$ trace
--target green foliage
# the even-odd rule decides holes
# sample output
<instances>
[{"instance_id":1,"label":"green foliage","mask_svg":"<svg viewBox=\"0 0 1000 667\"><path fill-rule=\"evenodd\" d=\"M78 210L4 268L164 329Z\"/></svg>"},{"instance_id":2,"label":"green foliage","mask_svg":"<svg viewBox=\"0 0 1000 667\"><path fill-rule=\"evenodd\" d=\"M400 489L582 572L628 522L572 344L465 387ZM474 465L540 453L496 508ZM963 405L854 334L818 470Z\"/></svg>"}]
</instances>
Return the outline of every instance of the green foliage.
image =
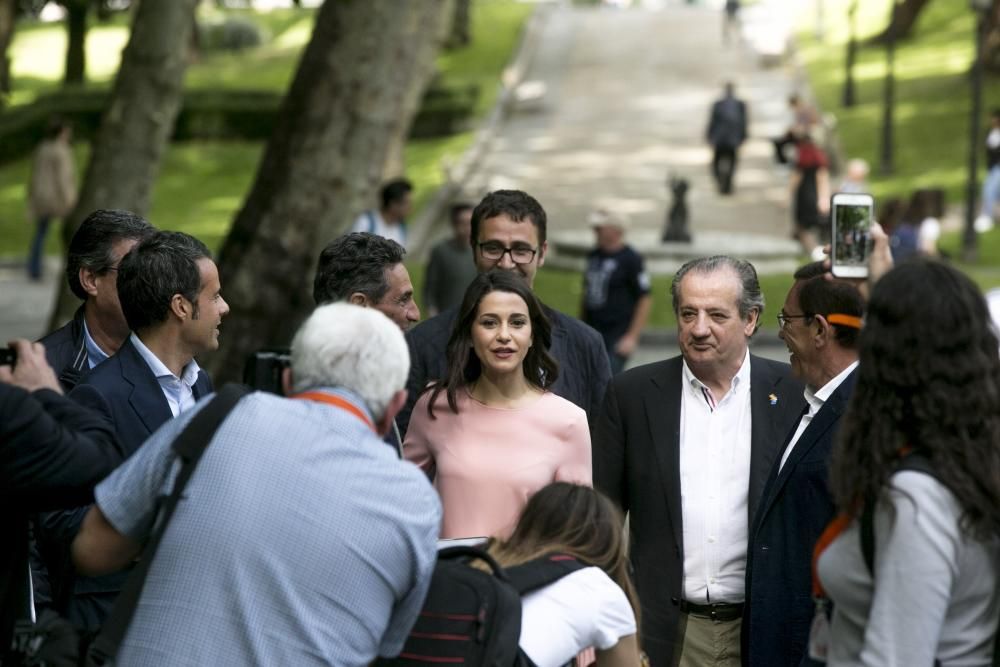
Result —
<instances>
[{"instance_id":1,"label":"green foliage","mask_svg":"<svg viewBox=\"0 0 1000 667\"><path fill-rule=\"evenodd\" d=\"M225 16L222 20L199 22L198 27L200 48L206 53L234 51L239 52L260 46L266 41L264 33L254 20L246 15Z\"/></svg>"},{"instance_id":2,"label":"green foliage","mask_svg":"<svg viewBox=\"0 0 1000 667\"><path fill-rule=\"evenodd\" d=\"M210 247L217 249L251 184L264 145L259 141L176 141L169 146L152 197L150 220L160 228L186 231L203 238ZM254 19L273 37L267 44L241 54L208 54L189 68L186 83L189 91L200 91L207 99L220 90L249 87L279 96L289 84L300 51L311 35L314 15L309 9L252 13ZM473 43L439 57L437 84L448 91L443 94L480 113L493 107L501 71L511 57L522 26L532 7L513 0L475 0L472 7ZM62 25L19 24L15 43L31 76L15 78L14 87L28 85L31 92L20 97L21 104L33 101L38 93L57 89L65 43ZM419 211L444 179L443 165L457 161L474 139L472 132L464 131L447 137L409 140L405 149L406 174L415 184L416 206ZM25 254L32 230L24 209L30 158L25 155L0 167L0 257ZM116 59L127 38L127 24L117 16L106 28L92 30L87 49L110 47ZM88 71L92 83L82 94L105 86L115 72L113 67L104 74ZM76 144L77 165L81 174L89 153L85 142L81 141ZM50 232L47 252L59 252L59 233ZM52 52L59 65L48 70L41 66ZM32 70L29 61L41 69ZM211 3L203 3L203 12Z\"/></svg>"},{"instance_id":3,"label":"green foliage","mask_svg":"<svg viewBox=\"0 0 1000 667\"><path fill-rule=\"evenodd\" d=\"M845 54L848 31L847 10L851 0L825 0L826 35L823 42L817 41L805 23L800 34L800 53L808 71L809 81L822 109L836 115L838 132L847 157L864 157L873 167L870 181L877 200L908 196L916 188L943 187L949 204L963 201L969 148L970 81L968 75L973 53L973 14L967 3L956 0L933 0L922 13L911 37L897 45L895 60L896 91L895 128L895 173L887 176L878 173L885 59L885 50L879 46L861 45L854 73L858 104L850 109L841 107ZM889 21L889 0L866 0L858 3L857 23L859 40L864 40L883 30ZM1000 80L987 76L984 87L984 111L1000 104ZM803 13L807 23L812 14ZM979 123L985 129L986 116Z\"/></svg>"}]
</instances>

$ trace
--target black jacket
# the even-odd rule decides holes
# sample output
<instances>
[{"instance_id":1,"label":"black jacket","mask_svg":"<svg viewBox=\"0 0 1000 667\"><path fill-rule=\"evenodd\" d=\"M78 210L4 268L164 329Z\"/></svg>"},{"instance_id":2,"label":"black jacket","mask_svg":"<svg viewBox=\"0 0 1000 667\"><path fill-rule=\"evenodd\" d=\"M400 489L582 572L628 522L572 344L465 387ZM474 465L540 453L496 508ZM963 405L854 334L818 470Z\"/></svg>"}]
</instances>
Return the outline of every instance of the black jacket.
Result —
<instances>
[{"instance_id":1,"label":"black jacket","mask_svg":"<svg viewBox=\"0 0 1000 667\"><path fill-rule=\"evenodd\" d=\"M601 413L592 427L594 485L629 513L630 553L634 579L641 604L643 645L653 667L673 665L681 642L677 627L680 619L679 602L682 597L684 555L680 471L680 427L682 391L682 357L678 357L638 367L617 375L609 385ZM767 478L785 435L804 407L803 386L790 375L789 365L750 355L751 415L751 458L748 485L748 524L758 505Z\"/></svg>"},{"instance_id":2,"label":"black jacket","mask_svg":"<svg viewBox=\"0 0 1000 667\"><path fill-rule=\"evenodd\" d=\"M766 483L759 509L750 527L746 574L746 604L742 626L743 664L753 667L798 667L806 656L810 626L814 613L811 566L813 547L835 514L835 507L828 485L828 472L832 447L856 381L856 369L841 384L812 419L791 452L785 465L779 469L779 456ZM784 440L782 453L799 425L797 420Z\"/></svg>"},{"instance_id":3,"label":"black jacket","mask_svg":"<svg viewBox=\"0 0 1000 667\"><path fill-rule=\"evenodd\" d=\"M89 370L89 364L84 331L84 307L80 306L71 321L42 338L40 342L44 344L48 363L54 370L65 392L72 390Z\"/></svg>"},{"instance_id":4,"label":"black jacket","mask_svg":"<svg viewBox=\"0 0 1000 667\"><path fill-rule=\"evenodd\" d=\"M0 530L6 545L0 553L0 654L9 647L13 622L28 611L27 582L28 516L31 512L76 506L92 501L92 488L126 458L109 425L98 416L52 391L42 390L32 394L13 386L0 383L0 524Z\"/></svg>"},{"instance_id":5,"label":"black jacket","mask_svg":"<svg viewBox=\"0 0 1000 667\"><path fill-rule=\"evenodd\" d=\"M594 329L578 320L545 306L545 311L552 324L552 342L549 352L558 363L559 376L551 388L553 393L570 401L586 411L591 422L599 410L604 391L611 377L610 365L603 339ZM459 308L453 307L421 323L406 334L411 360L411 366L407 386L408 393L407 402L396 418L401 435L405 435L414 405L429 382L446 377L446 348Z\"/></svg>"}]
</instances>

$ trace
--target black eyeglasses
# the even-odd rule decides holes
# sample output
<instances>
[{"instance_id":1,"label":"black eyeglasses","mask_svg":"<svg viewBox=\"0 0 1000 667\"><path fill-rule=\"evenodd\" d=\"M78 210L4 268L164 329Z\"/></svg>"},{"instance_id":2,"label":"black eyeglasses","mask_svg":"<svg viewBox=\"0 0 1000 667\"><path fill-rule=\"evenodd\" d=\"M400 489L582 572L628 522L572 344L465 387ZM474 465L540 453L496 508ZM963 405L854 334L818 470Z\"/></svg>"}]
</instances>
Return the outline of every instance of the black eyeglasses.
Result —
<instances>
[{"instance_id":1,"label":"black eyeglasses","mask_svg":"<svg viewBox=\"0 0 1000 667\"><path fill-rule=\"evenodd\" d=\"M780 312L776 315L779 323L779 328L784 329L790 320L799 319L811 319L815 316L810 314L792 315L788 315L784 313Z\"/></svg>"},{"instance_id":2,"label":"black eyeglasses","mask_svg":"<svg viewBox=\"0 0 1000 667\"><path fill-rule=\"evenodd\" d=\"M502 258L504 254L509 253L512 261L516 264L526 264L532 262L538 250L527 246L519 246L511 248L506 247L499 243L493 242L478 243L479 251L484 258L490 260L499 262Z\"/></svg>"}]
</instances>

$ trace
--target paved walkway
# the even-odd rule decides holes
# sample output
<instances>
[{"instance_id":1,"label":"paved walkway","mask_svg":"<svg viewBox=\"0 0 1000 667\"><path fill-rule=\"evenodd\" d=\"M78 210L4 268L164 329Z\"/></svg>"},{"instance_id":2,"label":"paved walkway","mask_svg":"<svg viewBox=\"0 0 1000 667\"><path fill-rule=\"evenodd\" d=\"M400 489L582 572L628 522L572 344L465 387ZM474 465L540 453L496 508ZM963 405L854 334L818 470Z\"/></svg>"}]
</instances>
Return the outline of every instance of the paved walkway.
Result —
<instances>
[{"instance_id":1,"label":"paved walkway","mask_svg":"<svg viewBox=\"0 0 1000 667\"><path fill-rule=\"evenodd\" d=\"M774 165L769 137L778 135L788 123L786 98L795 87L791 66L762 67L758 56L746 45L722 43L721 9L663 1L622 10L561 4L551 7L525 78L529 88L544 89L544 95L508 117L466 189L472 197L498 187L522 188L534 194L548 211L551 236L591 244L593 234L581 223L590 209L599 203L629 214L635 226L631 239L637 246L656 247L669 202L666 186L667 174L686 178L693 184L688 197L695 243L710 250L740 252L754 241L740 235L751 234L792 254L797 247L789 241L787 174ZM741 148L735 197L717 196L708 169L712 152L704 140L709 108L728 79L736 84L737 94L749 103L751 139Z\"/></svg>"}]
</instances>

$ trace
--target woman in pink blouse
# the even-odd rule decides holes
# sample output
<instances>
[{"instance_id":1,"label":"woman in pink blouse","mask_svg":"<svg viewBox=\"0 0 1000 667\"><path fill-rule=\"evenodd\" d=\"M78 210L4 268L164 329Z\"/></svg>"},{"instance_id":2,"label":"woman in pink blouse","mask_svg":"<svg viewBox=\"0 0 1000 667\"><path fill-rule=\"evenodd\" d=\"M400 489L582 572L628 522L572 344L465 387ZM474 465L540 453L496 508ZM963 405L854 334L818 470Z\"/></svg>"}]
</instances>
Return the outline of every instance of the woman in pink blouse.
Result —
<instances>
[{"instance_id":1,"label":"woman in pink blouse","mask_svg":"<svg viewBox=\"0 0 1000 667\"><path fill-rule=\"evenodd\" d=\"M441 497L444 510L441 537L508 536L529 496L554 480L592 485L590 435L585 411L545 389L557 379L558 365L548 352L552 328L538 300L521 277L509 271L494 271L478 275L467 289L447 346L448 378L430 385L415 406L403 446L406 458L420 466L431 477Z\"/></svg>"}]
</instances>

